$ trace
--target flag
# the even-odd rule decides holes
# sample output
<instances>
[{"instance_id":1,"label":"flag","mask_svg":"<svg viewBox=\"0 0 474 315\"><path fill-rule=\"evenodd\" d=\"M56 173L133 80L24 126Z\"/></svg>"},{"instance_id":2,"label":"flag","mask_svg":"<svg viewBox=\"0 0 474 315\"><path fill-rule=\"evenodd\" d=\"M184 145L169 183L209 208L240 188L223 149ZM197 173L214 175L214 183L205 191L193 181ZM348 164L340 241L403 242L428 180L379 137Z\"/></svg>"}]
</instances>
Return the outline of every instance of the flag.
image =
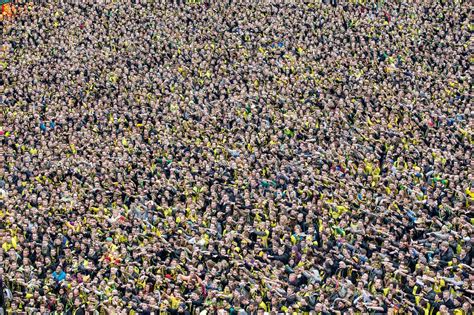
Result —
<instances>
[{"instance_id":1,"label":"flag","mask_svg":"<svg viewBox=\"0 0 474 315\"><path fill-rule=\"evenodd\" d=\"M14 8L12 3L5 3L3 4L2 5L2 18L8 17L8 18L12 17L14 12Z\"/></svg>"}]
</instances>

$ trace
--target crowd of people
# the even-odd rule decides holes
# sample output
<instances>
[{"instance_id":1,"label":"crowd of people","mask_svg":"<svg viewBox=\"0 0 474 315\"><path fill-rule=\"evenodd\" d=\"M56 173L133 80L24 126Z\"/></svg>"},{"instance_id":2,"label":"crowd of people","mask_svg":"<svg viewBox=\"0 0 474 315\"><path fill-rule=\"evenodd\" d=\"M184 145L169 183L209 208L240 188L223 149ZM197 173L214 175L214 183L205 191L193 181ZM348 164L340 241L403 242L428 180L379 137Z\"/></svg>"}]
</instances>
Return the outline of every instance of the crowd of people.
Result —
<instances>
[{"instance_id":1,"label":"crowd of people","mask_svg":"<svg viewBox=\"0 0 474 315\"><path fill-rule=\"evenodd\" d=\"M474 286L473 253L473 188L471 80L469 69L474 60L470 38L474 29L469 1L360 1L205 1L46 1L28 5L11 19L3 21L0 134L0 312L7 314L366 314L472 314Z\"/></svg>"}]
</instances>

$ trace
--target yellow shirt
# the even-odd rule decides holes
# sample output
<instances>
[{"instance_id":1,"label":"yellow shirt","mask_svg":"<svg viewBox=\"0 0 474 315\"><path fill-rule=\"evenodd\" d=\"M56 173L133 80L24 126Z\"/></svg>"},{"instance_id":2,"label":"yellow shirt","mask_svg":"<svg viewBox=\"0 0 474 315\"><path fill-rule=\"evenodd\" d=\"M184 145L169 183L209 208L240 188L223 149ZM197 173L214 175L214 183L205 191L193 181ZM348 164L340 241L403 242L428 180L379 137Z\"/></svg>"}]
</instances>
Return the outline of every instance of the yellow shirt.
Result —
<instances>
[{"instance_id":1,"label":"yellow shirt","mask_svg":"<svg viewBox=\"0 0 474 315\"><path fill-rule=\"evenodd\" d=\"M17 242L16 237L13 237L10 244L6 242L2 244L2 248L3 248L5 252L7 252L13 247L15 250L17 247Z\"/></svg>"}]
</instances>

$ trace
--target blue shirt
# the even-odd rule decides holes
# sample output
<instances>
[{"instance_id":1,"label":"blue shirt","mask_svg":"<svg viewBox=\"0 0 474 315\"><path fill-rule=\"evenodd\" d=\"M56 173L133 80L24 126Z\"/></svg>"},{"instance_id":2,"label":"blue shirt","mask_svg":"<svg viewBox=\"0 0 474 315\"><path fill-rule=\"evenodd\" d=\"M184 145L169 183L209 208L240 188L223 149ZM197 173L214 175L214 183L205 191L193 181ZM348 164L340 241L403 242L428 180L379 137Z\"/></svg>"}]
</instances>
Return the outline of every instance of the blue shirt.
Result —
<instances>
[{"instance_id":1,"label":"blue shirt","mask_svg":"<svg viewBox=\"0 0 474 315\"><path fill-rule=\"evenodd\" d=\"M52 275L55 280L59 282L65 279L66 277L66 273L63 271L62 271L59 273L58 274L55 270Z\"/></svg>"}]
</instances>

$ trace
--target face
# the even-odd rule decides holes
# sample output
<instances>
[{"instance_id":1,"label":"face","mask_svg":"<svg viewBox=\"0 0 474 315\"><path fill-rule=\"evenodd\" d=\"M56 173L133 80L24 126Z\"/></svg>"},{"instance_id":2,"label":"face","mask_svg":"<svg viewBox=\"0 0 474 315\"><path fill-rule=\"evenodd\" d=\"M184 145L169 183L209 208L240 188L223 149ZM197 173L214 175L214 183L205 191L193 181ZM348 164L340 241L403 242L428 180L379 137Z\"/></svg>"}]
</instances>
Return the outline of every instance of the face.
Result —
<instances>
[{"instance_id":1,"label":"face","mask_svg":"<svg viewBox=\"0 0 474 315\"><path fill-rule=\"evenodd\" d=\"M450 292L448 291L443 291L443 299L447 300L448 299L450 298Z\"/></svg>"}]
</instances>

